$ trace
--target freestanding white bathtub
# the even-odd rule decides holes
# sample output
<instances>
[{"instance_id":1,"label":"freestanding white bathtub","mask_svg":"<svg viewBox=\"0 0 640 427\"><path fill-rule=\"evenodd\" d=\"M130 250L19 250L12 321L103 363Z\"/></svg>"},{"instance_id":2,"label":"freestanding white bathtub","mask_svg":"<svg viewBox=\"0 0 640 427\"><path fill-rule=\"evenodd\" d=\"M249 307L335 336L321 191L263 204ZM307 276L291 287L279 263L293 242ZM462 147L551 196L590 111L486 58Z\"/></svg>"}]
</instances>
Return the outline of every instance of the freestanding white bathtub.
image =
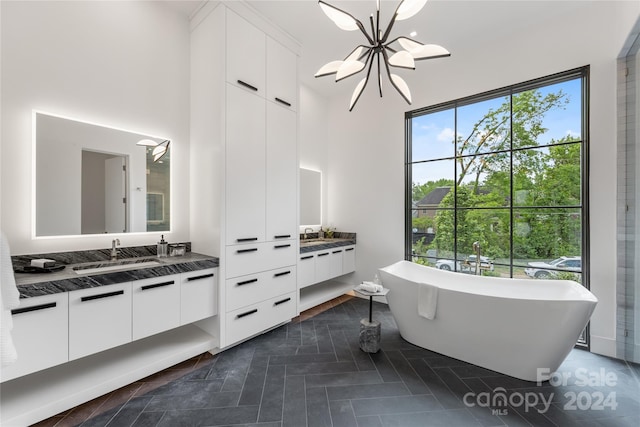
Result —
<instances>
[{"instance_id":1,"label":"freestanding white bathtub","mask_svg":"<svg viewBox=\"0 0 640 427\"><path fill-rule=\"evenodd\" d=\"M387 300L402 337L414 345L514 377L529 381L546 380L557 369L574 346L597 304L597 298L579 283L566 280L541 280L486 277L449 272L404 261L379 269L383 286L389 289ZM435 317L430 320L418 314L419 285L424 283L438 287Z\"/></svg>"}]
</instances>

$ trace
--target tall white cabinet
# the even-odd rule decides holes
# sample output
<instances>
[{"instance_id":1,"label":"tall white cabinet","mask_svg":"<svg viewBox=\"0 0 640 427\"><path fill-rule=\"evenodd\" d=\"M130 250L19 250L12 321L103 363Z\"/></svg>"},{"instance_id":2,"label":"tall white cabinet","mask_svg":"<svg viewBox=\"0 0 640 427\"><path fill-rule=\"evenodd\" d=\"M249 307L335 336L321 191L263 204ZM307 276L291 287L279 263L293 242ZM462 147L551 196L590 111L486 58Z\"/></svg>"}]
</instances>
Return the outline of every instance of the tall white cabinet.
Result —
<instances>
[{"instance_id":1,"label":"tall white cabinet","mask_svg":"<svg viewBox=\"0 0 640 427\"><path fill-rule=\"evenodd\" d=\"M266 22L240 2L204 7L192 22L191 70L191 202L192 246L194 251L220 257L220 314L212 326L220 331L220 348L226 347L292 318L298 314L296 291L298 240L298 196L297 109L298 100L297 53L299 46L290 38Z\"/></svg>"}]
</instances>

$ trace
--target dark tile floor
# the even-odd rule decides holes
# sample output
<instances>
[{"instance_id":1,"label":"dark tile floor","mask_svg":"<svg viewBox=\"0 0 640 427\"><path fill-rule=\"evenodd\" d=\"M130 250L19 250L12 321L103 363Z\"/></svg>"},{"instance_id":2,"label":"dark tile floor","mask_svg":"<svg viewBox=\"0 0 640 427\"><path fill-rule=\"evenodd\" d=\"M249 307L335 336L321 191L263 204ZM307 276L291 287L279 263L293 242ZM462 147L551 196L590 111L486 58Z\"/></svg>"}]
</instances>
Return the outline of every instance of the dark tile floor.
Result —
<instances>
[{"instance_id":1,"label":"dark tile floor","mask_svg":"<svg viewBox=\"0 0 640 427\"><path fill-rule=\"evenodd\" d=\"M358 342L359 320L368 314L368 301L344 296L329 303L306 312L290 323L215 356L205 354L37 424L38 427L79 425L120 427L125 426L290 426L295 427L338 426L527 426L640 426L640 386L637 366L574 349L554 377L554 383L537 384L512 378L411 345L400 337L387 305L374 303L374 317L382 323L382 350L375 354L361 352Z\"/></svg>"}]
</instances>

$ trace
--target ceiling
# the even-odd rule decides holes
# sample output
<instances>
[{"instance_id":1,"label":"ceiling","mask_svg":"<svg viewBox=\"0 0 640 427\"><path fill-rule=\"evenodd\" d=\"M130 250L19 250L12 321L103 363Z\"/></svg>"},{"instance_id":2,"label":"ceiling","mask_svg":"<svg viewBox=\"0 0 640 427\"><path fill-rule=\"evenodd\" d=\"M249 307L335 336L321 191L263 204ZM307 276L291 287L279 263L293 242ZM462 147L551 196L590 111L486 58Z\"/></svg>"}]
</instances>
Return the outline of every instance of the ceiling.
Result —
<instances>
[{"instance_id":1,"label":"ceiling","mask_svg":"<svg viewBox=\"0 0 640 427\"><path fill-rule=\"evenodd\" d=\"M416 31L415 39L426 44L438 44L449 50L453 56L462 55L466 52L481 50L498 38L512 37L534 25L539 26L549 19L557 19L574 11L586 3L581 1L509 0L429 0L423 9L416 15L408 20L396 22L391 33L393 38ZM336 84L331 76L315 79L314 74L322 65L333 60L344 59L357 45L367 42L359 31L348 32L341 30L323 13L315 0L245 0L248 5L299 42L302 48L299 69L301 82L317 92L329 96L352 91L360 75ZM331 4L350 13L369 28L369 16L375 12L376 0L326 0ZM170 6L190 17L202 4L203 0L168 0ZM381 0L381 26L385 29L400 0ZM416 62L416 70L413 75L405 74L410 88L413 80L428 73L429 66L428 60ZM431 61L447 61L446 57Z\"/></svg>"}]
</instances>

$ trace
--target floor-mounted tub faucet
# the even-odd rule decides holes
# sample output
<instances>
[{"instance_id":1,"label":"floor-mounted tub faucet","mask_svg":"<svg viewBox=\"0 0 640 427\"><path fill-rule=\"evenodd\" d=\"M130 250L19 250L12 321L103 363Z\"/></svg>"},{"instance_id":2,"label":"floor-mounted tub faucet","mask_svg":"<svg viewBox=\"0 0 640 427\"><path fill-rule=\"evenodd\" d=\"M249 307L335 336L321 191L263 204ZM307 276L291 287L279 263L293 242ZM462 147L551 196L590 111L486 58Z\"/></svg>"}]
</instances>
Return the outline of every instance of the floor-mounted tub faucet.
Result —
<instances>
[{"instance_id":1,"label":"floor-mounted tub faucet","mask_svg":"<svg viewBox=\"0 0 640 427\"><path fill-rule=\"evenodd\" d=\"M119 252L116 248L116 246L120 245L120 242L118 238L112 240L111 259L113 261L117 260L117 257Z\"/></svg>"}]
</instances>

